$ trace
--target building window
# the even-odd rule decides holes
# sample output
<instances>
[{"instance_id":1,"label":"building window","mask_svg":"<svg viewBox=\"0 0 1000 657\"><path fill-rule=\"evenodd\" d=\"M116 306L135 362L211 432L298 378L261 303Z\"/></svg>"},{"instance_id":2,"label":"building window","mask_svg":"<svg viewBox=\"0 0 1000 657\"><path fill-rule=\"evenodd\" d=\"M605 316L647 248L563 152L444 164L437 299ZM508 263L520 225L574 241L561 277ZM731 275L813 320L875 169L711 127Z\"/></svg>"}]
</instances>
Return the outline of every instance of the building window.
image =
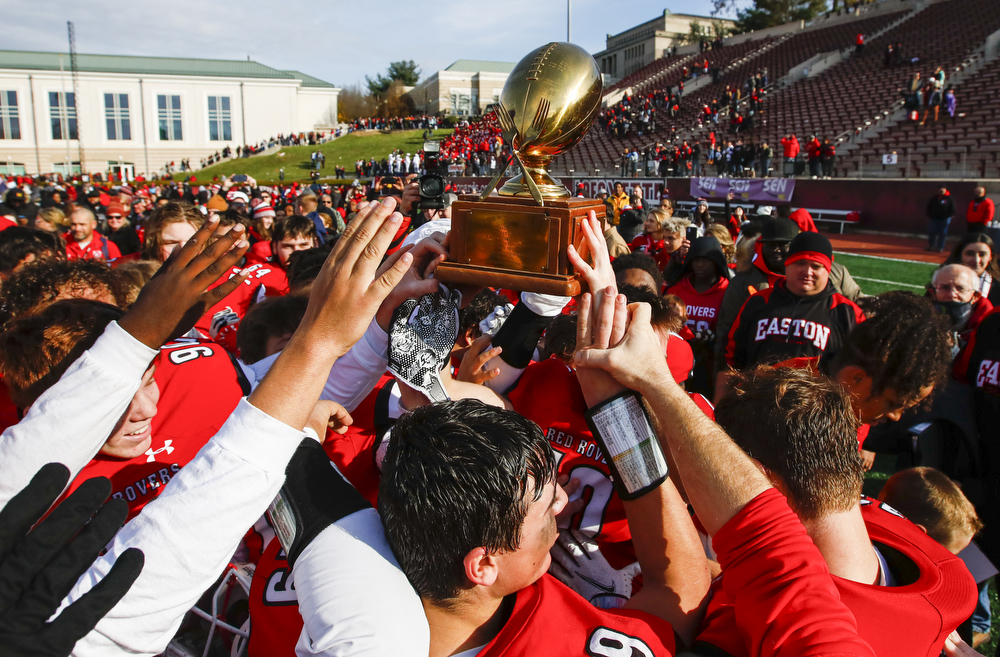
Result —
<instances>
[{"instance_id":1,"label":"building window","mask_svg":"<svg viewBox=\"0 0 1000 657\"><path fill-rule=\"evenodd\" d=\"M78 139L77 118L77 112L74 92L49 92L50 116L52 131L52 140L73 140Z\"/></svg>"},{"instance_id":2,"label":"building window","mask_svg":"<svg viewBox=\"0 0 1000 657\"><path fill-rule=\"evenodd\" d=\"M105 93L104 98L108 140L131 140L128 94Z\"/></svg>"},{"instance_id":3,"label":"building window","mask_svg":"<svg viewBox=\"0 0 1000 657\"><path fill-rule=\"evenodd\" d=\"M209 137L210 141L232 141L231 120L231 105L229 96L208 96L208 103Z\"/></svg>"},{"instance_id":4,"label":"building window","mask_svg":"<svg viewBox=\"0 0 1000 657\"><path fill-rule=\"evenodd\" d=\"M0 91L0 139L21 139L20 132L17 97L17 91Z\"/></svg>"},{"instance_id":5,"label":"building window","mask_svg":"<svg viewBox=\"0 0 1000 657\"><path fill-rule=\"evenodd\" d=\"M183 139L181 112L181 97L178 95L157 95L157 101L159 128L159 137L161 141L178 141Z\"/></svg>"}]
</instances>

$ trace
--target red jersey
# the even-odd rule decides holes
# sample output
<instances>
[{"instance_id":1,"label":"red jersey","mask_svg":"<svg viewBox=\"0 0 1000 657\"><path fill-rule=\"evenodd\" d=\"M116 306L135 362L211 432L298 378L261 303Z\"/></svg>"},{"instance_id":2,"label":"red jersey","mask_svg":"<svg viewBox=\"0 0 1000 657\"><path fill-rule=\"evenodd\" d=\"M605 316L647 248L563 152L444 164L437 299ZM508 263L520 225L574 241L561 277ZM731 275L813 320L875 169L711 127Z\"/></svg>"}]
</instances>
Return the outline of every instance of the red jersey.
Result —
<instances>
[{"instance_id":1,"label":"red jersey","mask_svg":"<svg viewBox=\"0 0 1000 657\"><path fill-rule=\"evenodd\" d=\"M656 262L659 269L663 271L670 259L670 253L666 252L664 240L655 240L644 233L635 237L629 246L632 252L640 251L649 254Z\"/></svg>"},{"instance_id":2,"label":"red jersey","mask_svg":"<svg viewBox=\"0 0 1000 657\"><path fill-rule=\"evenodd\" d=\"M571 526L594 536L609 564L619 569L634 563L636 556L622 501L614 490L609 469L602 451L594 439L584 416L588 408L575 373L557 358L529 364L508 396L515 410L522 415L538 424L556 453L558 474L581 481L581 494L588 503L570 521ZM710 417L714 418L714 409L702 395L692 394L691 398Z\"/></svg>"},{"instance_id":3,"label":"red jersey","mask_svg":"<svg viewBox=\"0 0 1000 657\"><path fill-rule=\"evenodd\" d=\"M478 653L478 657L494 657L537 654L593 656L630 655L674 655L676 651L673 628L668 622L645 612L630 610L603 610L595 607L550 575L546 574L529 586L517 592L509 618L496 637Z\"/></svg>"},{"instance_id":4,"label":"red jersey","mask_svg":"<svg viewBox=\"0 0 1000 657\"><path fill-rule=\"evenodd\" d=\"M107 476L112 482L112 497L124 498L129 506L129 519L138 514L145 504L155 499L173 476L177 474L218 431L235 409L241 397L249 393L249 383L231 357L218 345L209 341L182 338L161 347L154 378L161 392L156 414L151 423L152 443L145 453L131 459L114 458L98 453L81 471L63 495L68 495L89 477Z\"/></svg>"},{"instance_id":5,"label":"red jersey","mask_svg":"<svg viewBox=\"0 0 1000 657\"><path fill-rule=\"evenodd\" d=\"M831 575L842 601L853 613L858 625L859 635L868 642L878 655L897 655L937 657L941 652L945 638L973 613L978 595L975 582L963 562L890 507L869 498L862 498L861 507L869 537L884 556L897 578L898 585L890 587L863 584ZM713 585L713 592L697 643L707 643L723 650L733 657L750 654L745 641L733 628L736 624L734 608L722 585L725 573Z\"/></svg>"},{"instance_id":6,"label":"red jersey","mask_svg":"<svg viewBox=\"0 0 1000 657\"><path fill-rule=\"evenodd\" d=\"M522 374L516 386L508 395L515 411L538 424L556 453L558 474L581 480L581 494L589 503L570 520L571 526L594 536L602 552L612 566L619 569L636 562L636 556L621 499L614 491L604 454L594 439L584 416L588 408L575 373L558 359L552 358L544 361L530 364Z\"/></svg>"},{"instance_id":7,"label":"red jersey","mask_svg":"<svg viewBox=\"0 0 1000 657\"><path fill-rule=\"evenodd\" d=\"M717 283L703 293L697 292L691 282L691 275L683 277L679 282L667 290L667 294L672 294L681 298L685 302L688 319L686 326L694 333L715 332L719 312L725 292L729 284L729 280L721 276Z\"/></svg>"},{"instance_id":8,"label":"red jersey","mask_svg":"<svg viewBox=\"0 0 1000 657\"><path fill-rule=\"evenodd\" d=\"M111 261L122 257L118 247L104 236L94 233L90 241L85 247L80 244L70 236L67 237L67 244L66 251L68 260L85 259L99 259Z\"/></svg>"},{"instance_id":9,"label":"red jersey","mask_svg":"<svg viewBox=\"0 0 1000 657\"><path fill-rule=\"evenodd\" d=\"M294 657L296 644L304 624L298 609L297 596L294 589L292 569L279 542L275 537L266 547L253 575L249 596L249 610L251 621L251 630L246 652L251 657Z\"/></svg>"},{"instance_id":10,"label":"red jersey","mask_svg":"<svg viewBox=\"0 0 1000 657\"><path fill-rule=\"evenodd\" d=\"M269 296L282 296L288 293L288 280L285 271L280 265L273 263L263 263L249 266L250 274L244 283L222 300L216 303L199 319L194 328L202 338L211 339L222 345L232 354L238 355L235 339L239 321L245 316L251 306ZM214 337L212 333L212 321L233 313L237 321L229 322L218 322ZM237 275L242 269L234 267L227 279ZM221 279L211 287L221 284Z\"/></svg>"},{"instance_id":11,"label":"red jersey","mask_svg":"<svg viewBox=\"0 0 1000 657\"><path fill-rule=\"evenodd\" d=\"M273 255L271 241L268 240L264 241L258 241L251 245L245 254L246 262L247 265L262 264L267 263Z\"/></svg>"}]
</instances>

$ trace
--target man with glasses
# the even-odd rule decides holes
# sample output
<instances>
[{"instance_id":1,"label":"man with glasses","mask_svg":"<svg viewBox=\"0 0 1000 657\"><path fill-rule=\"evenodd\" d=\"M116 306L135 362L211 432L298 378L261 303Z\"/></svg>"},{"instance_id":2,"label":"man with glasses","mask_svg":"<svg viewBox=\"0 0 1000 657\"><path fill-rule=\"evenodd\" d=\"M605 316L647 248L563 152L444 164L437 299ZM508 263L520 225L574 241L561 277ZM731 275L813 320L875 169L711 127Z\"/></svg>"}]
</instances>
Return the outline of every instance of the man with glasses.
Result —
<instances>
[{"instance_id":1,"label":"man with glasses","mask_svg":"<svg viewBox=\"0 0 1000 657\"><path fill-rule=\"evenodd\" d=\"M964 265L952 264L937 269L932 278L930 293L936 308L948 316L951 321L952 329L958 333L964 344L983 318L993 309L992 303L978 292L978 278L974 270Z\"/></svg>"}]
</instances>

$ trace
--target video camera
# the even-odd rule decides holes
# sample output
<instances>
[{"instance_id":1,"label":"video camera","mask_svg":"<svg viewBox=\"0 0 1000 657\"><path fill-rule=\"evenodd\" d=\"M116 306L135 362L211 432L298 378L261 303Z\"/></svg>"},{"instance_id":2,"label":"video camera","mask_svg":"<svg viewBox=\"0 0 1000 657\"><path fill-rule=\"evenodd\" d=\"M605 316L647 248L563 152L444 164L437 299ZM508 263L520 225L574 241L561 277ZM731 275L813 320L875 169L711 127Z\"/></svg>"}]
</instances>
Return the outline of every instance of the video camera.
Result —
<instances>
[{"instance_id":1,"label":"video camera","mask_svg":"<svg viewBox=\"0 0 1000 657\"><path fill-rule=\"evenodd\" d=\"M446 184L443 174L444 170L439 160L440 150L440 142L434 141L426 141L423 146L424 156L424 166L426 173L418 179L418 189L421 199L417 206L419 210L444 208L444 196Z\"/></svg>"}]
</instances>

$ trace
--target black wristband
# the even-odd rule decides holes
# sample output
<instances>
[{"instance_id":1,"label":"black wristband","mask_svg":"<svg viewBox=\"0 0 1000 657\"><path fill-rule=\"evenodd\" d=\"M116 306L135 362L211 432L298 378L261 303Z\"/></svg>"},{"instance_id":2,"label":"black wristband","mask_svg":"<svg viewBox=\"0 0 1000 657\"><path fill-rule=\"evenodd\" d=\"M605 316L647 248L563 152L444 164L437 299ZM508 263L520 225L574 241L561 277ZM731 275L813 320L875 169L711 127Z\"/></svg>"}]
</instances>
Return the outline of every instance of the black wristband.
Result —
<instances>
[{"instance_id":1,"label":"black wristband","mask_svg":"<svg viewBox=\"0 0 1000 657\"><path fill-rule=\"evenodd\" d=\"M267 513L289 561L293 565L299 554L317 535L330 525L356 512L372 507L350 483L346 481L331 463L322 446L315 440L306 437L300 445L286 468L286 480L279 493L268 508Z\"/></svg>"},{"instance_id":2,"label":"black wristband","mask_svg":"<svg viewBox=\"0 0 1000 657\"><path fill-rule=\"evenodd\" d=\"M518 369L526 368L531 361L539 340L553 318L539 315L535 313L522 301L515 306L510 315L495 335L491 343L493 347L503 347L500 358L511 367Z\"/></svg>"},{"instance_id":3,"label":"black wristband","mask_svg":"<svg viewBox=\"0 0 1000 657\"><path fill-rule=\"evenodd\" d=\"M621 498L627 500L638 498L662 484L669 472L667 463L640 396L632 391L626 391L589 409L585 415L586 421L604 453L606 461L611 471L611 478L616 491Z\"/></svg>"}]
</instances>

